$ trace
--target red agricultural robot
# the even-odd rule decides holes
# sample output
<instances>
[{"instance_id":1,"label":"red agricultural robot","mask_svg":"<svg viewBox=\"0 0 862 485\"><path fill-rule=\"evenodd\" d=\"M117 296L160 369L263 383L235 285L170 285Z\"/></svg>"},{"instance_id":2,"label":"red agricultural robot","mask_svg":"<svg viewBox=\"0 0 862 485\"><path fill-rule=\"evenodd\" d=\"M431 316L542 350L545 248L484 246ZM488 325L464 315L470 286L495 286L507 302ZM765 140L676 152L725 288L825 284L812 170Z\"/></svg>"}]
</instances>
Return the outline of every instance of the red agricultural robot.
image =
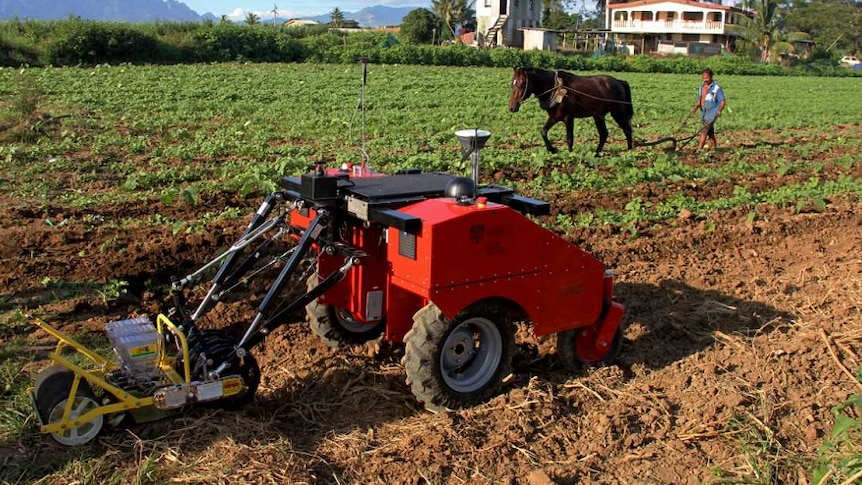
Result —
<instances>
[{"instance_id":1,"label":"red agricultural robot","mask_svg":"<svg viewBox=\"0 0 862 485\"><path fill-rule=\"evenodd\" d=\"M362 166L323 170L281 180L282 190L273 194L255 215L243 238L282 226L298 240L292 254L258 308L258 314L231 356L243 356L294 311L304 305L312 330L330 345L363 343L382 334L388 342L406 344L402 361L412 393L431 411L477 404L498 392L510 372L515 349L514 322L528 321L537 336L557 334L558 357L566 367L604 364L614 359L620 350L624 307L613 298L613 276L600 260L524 216L548 215L550 204L518 195L511 188L478 184L479 150L491 134L482 130L462 130L456 133L472 159L473 178L410 170L390 176L369 171ZM308 254L314 255L305 295L284 306L279 294ZM234 261L229 257L222 265L210 296L194 314L201 315L215 300ZM288 202L290 215L268 219L275 201ZM227 361L214 369L216 374L229 365Z\"/></svg>"},{"instance_id":2,"label":"red agricultural robot","mask_svg":"<svg viewBox=\"0 0 862 485\"><path fill-rule=\"evenodd\" d=\"M558 357L566 367L598 365L613 361L621 347L623 306L614 299L612 274L600 260L526 217L548 215L549 203L517 195L512 188L478 184L479 150L491 134L481 130L463 130L456 133L472 160L473 178L410 169L393 175L376 174L363 166L313 169L309 174L281 178L280 188L265 199L236 243L197 271L173 282L174 308L151 324L147 317L106 324L116 356L104 359L43 322L36 322L61 342L51 357L54 363L38 376L32 395L41 430L65 445L78 445L92 441L106 423L115 423L127 415L140 422L206 401L233 408L251 401L259 383L261 370L250 352L279 326L298 321L294 315L305 307L312 330L329 344L356 344L381 337L405 346L402 361L412 393L430 410L461 408L479 403L498 393L511 373L515 348L515 322L530 322L536 336L556 334ZM199 328L198 321L240 283L277 263L282 265L238 342L224 331ZM210 280L210 290L195 309L187 308L183 291ZM289 296L299 281L306 286L299 296ZM70 348L84 359L68 359L62 354ZM93 364L89 369L75 362L90 359Z\"/></svg>"}]
</instances>

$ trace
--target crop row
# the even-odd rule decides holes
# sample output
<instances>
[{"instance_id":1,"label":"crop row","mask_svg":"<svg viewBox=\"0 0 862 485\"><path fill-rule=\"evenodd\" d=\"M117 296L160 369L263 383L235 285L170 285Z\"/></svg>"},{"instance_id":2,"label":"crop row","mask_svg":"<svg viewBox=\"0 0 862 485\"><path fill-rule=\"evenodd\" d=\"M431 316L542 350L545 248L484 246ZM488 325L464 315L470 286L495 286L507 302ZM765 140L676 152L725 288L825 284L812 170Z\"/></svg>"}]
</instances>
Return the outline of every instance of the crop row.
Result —
<instances>
[{"instance_id":1,"label":"crop row","mask_svg":"<svg viewBox=\"0 0 862 485\"><path fill-rule=\"evenodd\" d=\"M368 84L361 85L361 65L253 64L0 69L0 125L3 192L83 206L122 200L158 197L164 200L195 201L190 194L229 189L247 194L271 191L279 174L300 172L319 160L331 164L361 161L365 152L373 168L386 172L407 167L469 173L453 133L459 129L476 127L492 131L492 139L482 153L483 175L502 178L537 197L552 197L560 191L586 190L623 193L625 187L669 181L738 179L745 188L745 177L803 172L817 179L817 166L837 167L843 182L823 179L815 198L837 193L858 193L855 165L860 153L858 108L847 102L858 90L856 79L722 76L717 79L726 91L729 108L717 125L724 150L717 163L682 152L666 153L659 147L625 151L620 130L609 120L611 140L602 159L592 158L597 135L590 119L576 122L576 150L551 156L542 145L539 132L546 116L532 99L514 115L507 110L511 69L368 65ZM688 136L699 126L688 114L700 79L692 75L618 73L632 85L636 138L647 140L670 135ZM710 210L723 207L723 203L679 199L675 204ZM738 204L782 199L753 193L748 198L732 197ZM599 209L589 219L619 224L620 217L603 215ZM558 146L562 144L563 128L559 125L550 132ZM22 124L37 136L25 136Z\"/></svg>"}]
</instances>

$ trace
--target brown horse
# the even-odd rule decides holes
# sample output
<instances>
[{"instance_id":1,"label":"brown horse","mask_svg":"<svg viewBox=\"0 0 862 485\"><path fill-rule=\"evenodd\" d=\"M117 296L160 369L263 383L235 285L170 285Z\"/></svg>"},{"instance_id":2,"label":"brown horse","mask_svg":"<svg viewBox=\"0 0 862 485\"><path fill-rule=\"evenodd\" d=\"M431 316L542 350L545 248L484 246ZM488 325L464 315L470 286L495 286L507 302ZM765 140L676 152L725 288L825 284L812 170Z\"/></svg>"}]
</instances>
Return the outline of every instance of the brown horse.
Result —
<instances>
[{"instance_id":1,"label":"brown horse","mask_svg":"<svg viewBox=\"0 0 862 485\"><path fill-rule=\"evenodd\" d=\"M575 118L593 117L599 136L599 141L595 156L599 156L608 137L608 131L605 119L606 114L610 113L612 117L625 133L628 149L633 149L633 131L631 125L633 110L630 87L627 82L605 75L579 76L563 71L551 71L535 68L515 68L511 88L511 93L508 105L511 112L517 112L522 104L532 95L538 99L540 107L548 112L548 119L542 128L542 137L548 151L552 153L557 152L549 140L547 135L550 128L560 121L565 122L567 146L571 152L573 144L573 126Z\"/></svg>"}]
</instances>

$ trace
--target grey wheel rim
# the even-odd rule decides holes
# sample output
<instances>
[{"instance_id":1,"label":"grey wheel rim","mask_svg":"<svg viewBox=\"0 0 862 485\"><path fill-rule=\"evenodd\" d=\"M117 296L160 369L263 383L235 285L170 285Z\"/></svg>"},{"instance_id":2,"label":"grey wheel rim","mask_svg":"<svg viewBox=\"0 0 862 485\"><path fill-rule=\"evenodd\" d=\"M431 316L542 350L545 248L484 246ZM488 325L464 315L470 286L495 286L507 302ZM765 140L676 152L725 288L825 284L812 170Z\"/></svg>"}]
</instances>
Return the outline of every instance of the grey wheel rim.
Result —
<instances>
[{"instance_id":1,"label":"grey wheel rim","mask_svg":"<svg viewBox=\"0 0 862 485\"><path fill-rule=\"evenodd\" d=\"M440 360L440 369L443 380L448 387L457 392L468 393L480 390L490 382L500 364L503 345L500 331L492 321L486 318L474 317L466 320L453 329L446 338L441 349Z\"/></svg>"},{"instance_id":2,"label":"grey wheel rim","mask_svg":"<svg viewBox=\"0 0 862 485\"><path fill-rule=\"evenodd\" d=\"M101 429L104 417L100 415L91 420L76 426L52 434L55 440L61 444L68 446L75 446L87 443L96 437ZM89 397L79 395L74 398L71 411L69 417L70 421L91 411L99 407L98 403ZM47 422L52 424L61 421L63 416L64 410L68 399L64 399L52 408Z\"/></svg>"},{"instance_id":3,"label":"grey wheel rim","mask_svg":"<svg viewBox=\"0 0 862 485\"><path fill-rule=\"evenodd\" d=\"M349 332L359 334L371 331L375 329L375 325L371 324L364 324L355 319L351 313L347 310L342 308L335 308L334 313L335 317L340 325Z\"/></svg>"}]
</instances>

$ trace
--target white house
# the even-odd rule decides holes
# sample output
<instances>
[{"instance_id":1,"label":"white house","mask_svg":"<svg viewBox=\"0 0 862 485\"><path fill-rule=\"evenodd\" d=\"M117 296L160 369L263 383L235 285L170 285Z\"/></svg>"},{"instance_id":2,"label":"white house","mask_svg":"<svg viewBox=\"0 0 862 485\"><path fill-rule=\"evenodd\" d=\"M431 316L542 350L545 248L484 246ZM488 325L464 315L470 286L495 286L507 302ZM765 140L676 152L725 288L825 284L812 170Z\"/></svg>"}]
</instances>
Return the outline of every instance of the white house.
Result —
<instances>
[{"instance_id":1,"label":"white house","mask_svg":"<svg viewBox=\"0 0 862 485\"><path fill-rule=\"evenodd\" d=\"M302 19L290 19L284 22L284 27L294 27L314 25L318 25L320 23L314 20Z\"/></svg>"},{"instance_id":2,"label":"white house","mask_svg":"<svg viewBox=\"0 0 862 485\"><path fill-rule=\"evenodd\" d=\"M476 10L478 41L490 46L524 47L524 35L523 28L539 27L541 23L542 0L476 0Z\"/></svg>"},{"instance_id":3,"label":"white house","mask_svg":"<svg viewBox=\"0 0 862 485\"><path fill-rule=\"evenodd\" d=\"M680 53L690 55L706 55L717 54L724 48L732 50L734 46L734 35L729 32L728 25L737 24L746 13L740 9L715 3L702 2L691 0L639 0L625 3L608 4L606 11L606 26L618 41L623 41L637 53Z\"/></svg>"}]
</instances>

